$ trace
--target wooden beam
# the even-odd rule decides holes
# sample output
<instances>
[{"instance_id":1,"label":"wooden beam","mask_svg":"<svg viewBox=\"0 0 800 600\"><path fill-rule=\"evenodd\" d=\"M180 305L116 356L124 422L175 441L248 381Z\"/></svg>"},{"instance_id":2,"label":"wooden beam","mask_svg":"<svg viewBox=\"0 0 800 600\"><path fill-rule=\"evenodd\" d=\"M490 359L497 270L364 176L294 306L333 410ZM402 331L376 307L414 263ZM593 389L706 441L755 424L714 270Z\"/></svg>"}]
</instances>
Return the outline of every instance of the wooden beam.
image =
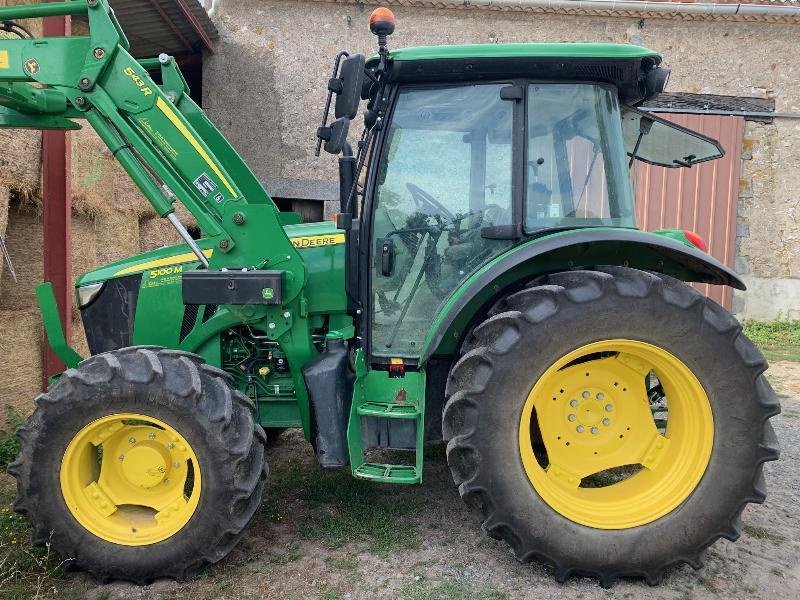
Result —
<instances>
[{"instance_id":1,"label":"wooden beam","mask_svg":"<svg viewBox=\"0 0 800 600\"><path fill-rule=\"evenodd\" d=\"M193 28L202 41L204 45L210 52L214 52L213 42L201 24L185 3L185 0L174 0L184 16Z\"/></svg>"},{"instance_id":2,"label":"wooden beam","mask_svg":"<svg viewBox=\"0 0 800 600\"><path fill-rule=\"evenodd\" d=\"M67 341L70 340L73 289L71 251L71 152L70 133L65 131L47 130L42 132L42 187L43 209L43 280L52 282ZM71 34L71 16L61 17L50 17L43 19L43 36L66 36ZM65 366L45 342L43 350L44 379L42 387L47 388L47 378L64 370Z\"/></svg>"},{"instance_id":3,"label":"wooden beam","mask_svg":"<svg viewBox=\"0 0 800 600\"><path fill-rule=\"evenodd\" d=\"M159 14L164 21L180 40L183 45L189 52L193 52L194 50L191 43L186 38L171 18L163 9L157 0L149 0L150 3Z\"/></svg>"}]
</instances>

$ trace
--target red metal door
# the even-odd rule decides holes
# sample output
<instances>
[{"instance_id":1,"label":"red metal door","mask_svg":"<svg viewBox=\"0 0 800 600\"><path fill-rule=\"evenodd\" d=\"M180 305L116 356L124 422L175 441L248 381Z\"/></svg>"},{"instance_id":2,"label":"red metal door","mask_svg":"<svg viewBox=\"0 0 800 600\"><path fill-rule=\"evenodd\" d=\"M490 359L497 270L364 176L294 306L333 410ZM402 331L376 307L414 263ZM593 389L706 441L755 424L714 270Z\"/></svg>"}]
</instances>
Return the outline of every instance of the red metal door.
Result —
<instances>
[{"instance_id":1,"label":"red metal door","mask_svg":"<svg viewBox=\"0 0 800 600\"><path fill-rule=\"evenodd\" d=\"M678 228L694 231L706 240L710 254L733 269L735 254L737 208L744 123L743 117L713 115L659 114L659 116L718 140L725 151L725 156L720 159L699 164L691 168L672 169L637 162L635 178L637 223L642 230ZM729 310L733 293L729 287L703 284L695 284L697 289Z\"/></svg>"}]
</instances>

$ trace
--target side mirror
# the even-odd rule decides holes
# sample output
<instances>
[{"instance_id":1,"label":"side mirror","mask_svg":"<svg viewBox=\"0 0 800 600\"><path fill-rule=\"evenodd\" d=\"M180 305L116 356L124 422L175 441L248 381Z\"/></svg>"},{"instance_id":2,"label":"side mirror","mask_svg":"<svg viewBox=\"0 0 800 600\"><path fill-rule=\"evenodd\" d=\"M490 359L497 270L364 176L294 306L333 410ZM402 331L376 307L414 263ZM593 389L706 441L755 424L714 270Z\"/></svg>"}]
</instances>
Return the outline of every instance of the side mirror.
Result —
<instances>
[{"instance_id":1,"label":"side mirror","mask_svg":"<svg viewBox=\"0 0 800 600\"><path fill-rule=\"evenodd\" d=\"M662 67L653 67L644 75L644 85L646 93L646 99L649 99L663 92L668 82L670 75L670 70Z\"/></svg>"},{"instance_id":2,"label":"side mirror","mask_svg":"<svg viewBox=\"0 0 800 600\"><path fill-rule=\"evenodd\" d=\"M355 118L359 107L364 79L365 57L361 54L354 54L347 57L341 64L338 78L331 79L328 89L337 95L335 103L335 118L345 117L351 120Z\"/></svg>"},{"instance_id":3,"label":"side mirror","mask_svg":"<svg viewBox=\"0 0 800 600\"><path fill-rule=\"evenodd\" d=\"M346 117L339 117L330 126L318 128L317 137L324 142L324 147L325 151L331 154L339 154L342 150L347 140L349 129L350 119Z\"/></svg>"}]
</instances>

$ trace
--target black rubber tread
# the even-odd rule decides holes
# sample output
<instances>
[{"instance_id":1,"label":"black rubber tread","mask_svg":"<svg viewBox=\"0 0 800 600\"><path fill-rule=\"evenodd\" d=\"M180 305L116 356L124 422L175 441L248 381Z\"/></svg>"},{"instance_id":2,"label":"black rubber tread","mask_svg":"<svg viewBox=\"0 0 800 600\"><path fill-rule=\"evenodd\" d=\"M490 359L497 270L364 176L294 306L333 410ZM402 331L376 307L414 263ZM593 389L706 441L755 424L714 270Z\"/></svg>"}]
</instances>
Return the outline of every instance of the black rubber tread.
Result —
<instances>
[{"instance_id":1,"label":"black rubber tread","mask_svg":"<svg viewBox=\"0 0 800 600\"><path fill-rule=\"evenodd\" d=\"M747 502L762 503L766 495L762 463L779 458L778 442L768 419L780 412L779 401L763 374L768 365L761 352L743 335L741 326L731 314L684 283L667 276L620 267L602 267L595 270L571 271L540 277L521 290L499 300L464 343L463 354L452 368L447 385L442 427L450 470L463 500L477 512L487 535L507 541L520 561L537 560L554 566L556 580L563 582L573 574L595 576L603 586L610 586L620 576L643 576L650 585L658 584L668 569L685 561L696 569L702 566L702 551L721 537L734 540L740 536L740 515ZM582 526L557 514L536 493L527 478L519 456L517 428L527 393L548 365L571 350L591 342L618 336L658 344L682 359L695 372L710 396L715 426L715 442L708 469L692 495L680 507L652 523L626 530L605 531Z\"/></svg>"},{"instance_id":2,"label":"black rubber tread","mask_svg":"<svg viewBox=\"0 0 800 600\"><path fill-rule=\"evenodd\" d=\"M50 542L52 549L60 554L67 569L84 569L103 582L121 578L142 585L164 577L184 580L226 556L237 543L259 506L267 471L264 455L265 433L254 421L255 406L251 400L232 387L233 380L226 372L208 365L197 355L155 347L132 347L93 356L73 369L68 369L50 389L36 399L36 409L26 424L16 432L21 440L20 454L8 470L17 480L18 493L14 509L27 516L33 526L32 543L40 545ZM97 538L82 527L70 514L60 490L59 469L64 450L76 433L92 420L122 412L133 412L158 418L174 427L185 437L197 455L202 471L202 487L199 505L189 522L175 535L159 543L143 546L122 546Z\"/></svg>"}]
</instances>

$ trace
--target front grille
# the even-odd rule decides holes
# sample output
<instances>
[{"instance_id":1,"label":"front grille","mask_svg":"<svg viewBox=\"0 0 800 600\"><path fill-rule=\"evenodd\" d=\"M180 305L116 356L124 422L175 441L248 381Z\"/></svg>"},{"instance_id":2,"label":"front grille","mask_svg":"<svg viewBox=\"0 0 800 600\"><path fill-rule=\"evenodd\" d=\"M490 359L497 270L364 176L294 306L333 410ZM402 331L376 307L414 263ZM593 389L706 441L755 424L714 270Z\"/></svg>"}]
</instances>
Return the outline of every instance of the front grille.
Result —
<instances>
[{"instance_id":1,"label":"front grille","mask_svg":"<svg viewBox=\"0 0 800 600\"><path fill-rule=\"evenodd\" d=\"M180 333L179 340L182 343L192 330L194 328L199 310L199 305L195 304L186 304L185 307Z\"/></svg>"}]
</instances>

